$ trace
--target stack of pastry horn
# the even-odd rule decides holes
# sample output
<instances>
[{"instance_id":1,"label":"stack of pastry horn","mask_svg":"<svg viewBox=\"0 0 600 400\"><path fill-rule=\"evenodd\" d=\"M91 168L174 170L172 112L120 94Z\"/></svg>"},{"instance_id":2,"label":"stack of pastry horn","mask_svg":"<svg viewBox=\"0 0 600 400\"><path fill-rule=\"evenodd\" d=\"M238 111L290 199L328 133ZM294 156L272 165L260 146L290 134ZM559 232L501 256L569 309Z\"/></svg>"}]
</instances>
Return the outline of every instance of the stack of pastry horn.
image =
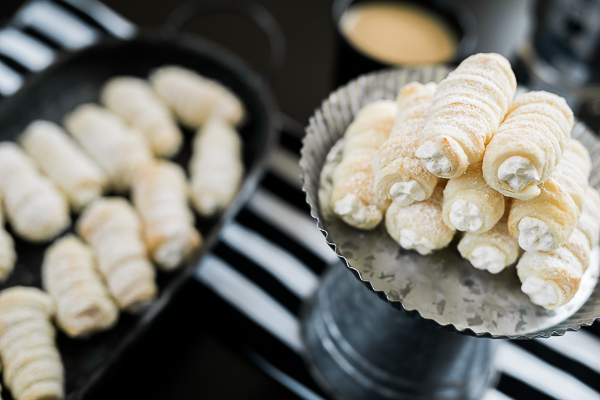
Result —
<instances>
[{"instance_id":1,"label":"stack of pastry horn","mask_svg":"<svg viewBox=\"0 0 600 400\"><path fill-rule=\"evenodd\" d=\"M385 226L390 236L404 248L413 249L424 255L448 245L457 230L462 232L457 246L459 253L475 267L495 274L514 264L525 251L517 265L523 291L529 295L532 302L548 309L559 307L573 298L589 263L591 249L597 244L600 227L600 196L587 184L592 167L589 153L582 144L570 137L574 122L573 113L563 98L543 91L525 93L515 98L516 81L509 62L499 54L477 54L466 59L440 83L410 83L401 88L394 108L389 100L372 103L361 109L345 133L342 160L333 174L333 192L330 204L335 214L351 226L360 229L374 229L385 214Z\"/></svg>"}]
</instances>

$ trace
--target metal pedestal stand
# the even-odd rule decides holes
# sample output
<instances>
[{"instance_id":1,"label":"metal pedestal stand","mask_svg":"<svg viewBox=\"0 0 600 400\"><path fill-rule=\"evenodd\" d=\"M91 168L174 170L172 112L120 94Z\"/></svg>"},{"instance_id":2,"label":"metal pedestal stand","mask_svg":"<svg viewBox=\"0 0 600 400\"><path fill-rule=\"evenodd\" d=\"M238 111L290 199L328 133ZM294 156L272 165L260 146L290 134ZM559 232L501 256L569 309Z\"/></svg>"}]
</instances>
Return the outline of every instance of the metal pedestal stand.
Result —
<instances>
[{"instance_id":1,"label":"metal pedestal stand","mask_svg":"<svg viewBox=\"0 0 600 400\"><path fill-rule=\"evenodd\" d=\"M312 302L307 306L303 327L307 351L307 361L312 374L327 391L336 398L349 400L360 399L377 400L382 399L477 399L481 397L492 375L492 362L497 343L493 340L474 337L443 331L411 317L387 304L355 278L349 270L340 265L331 268Z\"/></svg>"}]
</instances>

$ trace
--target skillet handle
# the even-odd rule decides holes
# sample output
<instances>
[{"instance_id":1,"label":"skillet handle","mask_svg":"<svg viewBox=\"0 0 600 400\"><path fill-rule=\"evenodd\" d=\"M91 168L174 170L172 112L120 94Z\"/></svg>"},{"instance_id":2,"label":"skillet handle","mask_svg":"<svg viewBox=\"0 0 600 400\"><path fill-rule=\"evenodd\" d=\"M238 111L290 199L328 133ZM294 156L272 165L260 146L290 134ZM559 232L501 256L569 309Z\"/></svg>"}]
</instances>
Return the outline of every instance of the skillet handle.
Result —
<instances>
[{"instance_id":1,"label":"skillet handle","mask_svg":"<svg viewBox=\"0 0 600 400\"><path fill-rule=\"evenodd\" d=\"M270 47L270 54L266 70L264 74L265 78L270 82L278 75L284 63L286 51L286 45L284 35L281 27L269 11L262 6L253 2L236 0L227 2L221 1L205 1L194 0L184 3L175 9L167 18L163 26L163 31L173 34L177 33L184 25L193 19L206 14L226 12L241 15L251 20L264 32L268 39Z\"/></svg>"}]
</instances>

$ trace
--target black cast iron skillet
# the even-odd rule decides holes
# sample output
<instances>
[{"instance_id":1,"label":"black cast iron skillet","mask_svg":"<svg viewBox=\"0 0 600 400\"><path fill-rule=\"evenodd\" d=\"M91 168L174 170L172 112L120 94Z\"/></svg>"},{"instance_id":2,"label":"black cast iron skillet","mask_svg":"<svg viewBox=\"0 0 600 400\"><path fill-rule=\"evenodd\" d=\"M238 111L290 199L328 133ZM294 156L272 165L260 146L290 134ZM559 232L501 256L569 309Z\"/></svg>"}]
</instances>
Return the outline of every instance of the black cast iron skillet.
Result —
<instances>
[{"instance_id":1,"label":"black cast iron skillet","mask_svg":"<svg viewBox=\"0 0 600 400\"><path fill-rule=\"evenodd\" d=\"M217 240L221 227L234 216L254 190L265 168L269 152L273 149L277 136L277 108L264 79L252 70L242 61L220 46L197 37L177 33L177 28L192 17L208 9L187 4L184 14L176 13L170 18L169 29L159 33L143 32L130 40L107 39L98 45L72 54L65 54L57 64L33 78L17 93L0 104L0 140L14 140L30 122L36 119L44 119L60 123L63 116L81 103L98 101L99 89L106 80L116 75L130 75L145 77L155 68L168 64L180 65L217 80L235 92L244 103L249 118L239 131L244 144L243 154L246 174L243 186L232 205L221 215L210 220L198 218L197 226L204 236L204 245L182 268L172 273L158 273L159 297L149 310L137 317L122 313L116 327L85 340L68 339L62 332L58 334L57 341L66 371L66 391L68 399L79 399L151 322L186 279L190 277L202 257ZM13 274L0 288L21 285L41 287L40 268L47 245L34 245L15 238L19 258ZM186 167L190 156L190 142L194 132L185 131L185 146L175 161ZM258 22L262 24L269 16L256 6L245 4L242 13L260 15ZM279 65L282 57L272 57L270 73ZM4 398L10 398L5 390ZM229 8L234 11L241 9Z\"/></svg>"}]
</instances>

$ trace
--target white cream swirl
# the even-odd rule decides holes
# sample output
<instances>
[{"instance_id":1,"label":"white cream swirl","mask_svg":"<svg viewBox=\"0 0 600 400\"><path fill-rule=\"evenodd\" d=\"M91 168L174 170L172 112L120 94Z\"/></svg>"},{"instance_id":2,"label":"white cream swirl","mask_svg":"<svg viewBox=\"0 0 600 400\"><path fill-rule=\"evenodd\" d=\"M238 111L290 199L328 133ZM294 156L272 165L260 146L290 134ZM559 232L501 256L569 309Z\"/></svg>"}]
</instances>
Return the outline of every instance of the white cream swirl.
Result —
<instances>
[{"instance_id":1,"label":"white cream swirl","mask_svg":"<svg viewBox=\"0 0 600 400\"><path fill-rule=\"evenodd\" d=\"M505 181L516 191L520 191L526 187L530 182L539 182L540 178L539 173L529 159L519 156L512 156L502 162L497 171L497 176L500 181Z\"/></svg>"},{"instance_id":2,"label":"white cream swirl","mask_svg":"<svg viewBox=\"0 0 600 400\"><path fill-rule=\"evenodd\" d=\"M519 231L518 242L520 247L526 251L546 251L551 250L554 246L554 236L546 223L536 218L529 217L525 217L518 223Z\"/></svg>"},{"instance_id":3,"label":"white cream swirl","mask_svg":"<svg viewBox=\"0 0 600 400\"><path fill-rule=\"evenodd\" d=\"M522 283L521 290L530 297L531 302L537 305L547 308L558 303L558 298L557 294L552 284L537 277L529 277Z\"/></svg>"},{"instance_id":4,"label":"white cream swirl","mask_svg":"<svg viewBox=\"0 0 600 400\"><path fill-rule=\"evenodd\" d=\"M480 229L483 224L483 215L479 208L475 205L462 199L459 199L452 203L449 215L450 221L458 231L466 231L468 230L474 232Z\"/></svg>"},{"instance_id":5,"label":"white cream swirl","mask_svg":"<svg viewBox=\"0 0 600 400\"><path fill-rule=\"evenodd\" d=\"M416 201L421 201L425 200L426 194L421 185L421 184L416 181L411 179L410 181L406 182L397 182L393 184L389 191L390 196L394 202L402 206L408 205Z\"/></svg>"},{"instance_id":6,"label":"white cream swirl","mask_svg":"<svg viewBox=\"0 0 600 400\"><path fill-rule=\"evenodd\" d=\"M505 267L506 256L503 252L495 246L483 245L473 250L469 258L469 260L474 267L481 270L486 270L493 274L496 274L502 271Z\"/></svg>"},{"instance_id":7,"label":"white cream swirl","mask_svg":"<svg viewBox=\"0 0 600 400\"><path fill-rule=\"evenodd\" d=\"M435 247L427 238L409 229L400 229L400 238L399 242L402 247L406 249L414 249L422 255L426 255L432 253Z\"/></svg>"},{"instance_id":8,"label":"white cream swirl","mask_svg":"<svg viewBox=\"0 0 600 400\"><path fill-rule=\"evenodd\" d=\"M432 141L426 142L417 149L415 153L415 156L421 159L425 165L428 170L433 174L446 173L451 170L451 164L450 160L438 150Z\"/></svg>"}]
</instances>

